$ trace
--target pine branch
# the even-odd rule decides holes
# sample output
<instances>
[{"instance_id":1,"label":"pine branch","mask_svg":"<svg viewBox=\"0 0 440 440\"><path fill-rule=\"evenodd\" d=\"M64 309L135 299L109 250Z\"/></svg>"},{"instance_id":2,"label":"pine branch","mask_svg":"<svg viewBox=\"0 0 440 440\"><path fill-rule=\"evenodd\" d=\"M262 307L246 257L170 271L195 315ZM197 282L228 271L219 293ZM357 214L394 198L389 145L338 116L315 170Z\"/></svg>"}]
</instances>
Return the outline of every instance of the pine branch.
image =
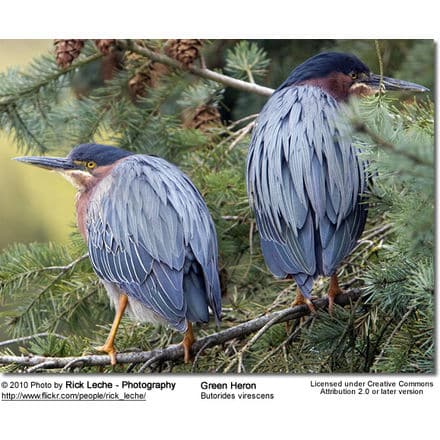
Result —
<instances>
[{"instance_id":1,"label":"pine branch","mask_svg":"<svg viewBox=\"0 0 440 440\"><path fill-rule=\"evenodd\" d=\"M147 57L154 61L167 65L171 67L191 72L194 75L220 83L228 87L234 88L246 92L253 93L264 96L270 96L274 91L273 89L253 83L248 82L236 79L231 77L211 70L206 68L202 68L195 66L186 66L178 61L163 54L155 52L145 47L140 46L132 40L118 40L118 45L121 47L143 56Z\"/></svg>"},{"instance_id":2,"label":"pine branch","mask_svg":"<svg viewBox=\"0 0 440 440\"><path fill-rule=\"evenodd\" d=\"M19 113L15 104L15 103L12 104L7 106L6 108L12 118L14 118L25 134L30 140L30 141L35 143L43 153L46 151L46 147L40 141L32 132L24 121L20 114Z\"/></svg>"},{"instance_id":3,"label":"pine branch","mask_svg":"<svg viewBox=\"0 0 440 440\"><path fill-rule=\"evenodd\" d=\"M7 107L14 103L25 96L32 95L39 91L42 88L55 81L59 78L67 73L92 62L102 57L104 55L101 53L96 53L86 58L80 59L76 61L70 66L65 69L59 69L52 73L33 83L18 91L12 95L0 97L0 107Z\"/></svg>"},{"instance_id":4,"label":"pine branch","mask_svg":"<svg viewBox=\"0 0 440 440\"><path fill-rule=\"evenodd\" d=\"M364 122L359 121L355 121L353 124L354 128L357 132L365 134L371 138L371 140L379 146L391 152L402 156L410 160L416 164L430 167L434 166L432 162L425 160L416 155L412 153L398 148L393 144L389 142L382 138L368 127Z\"/></svg>"},{"instance_id":5,"label":"pine branch","mask_svg":"<svg viewBox=\"0 0 440 440\"><path fill-rule=\"evenodd\" d=\"M68 338L64 336L55 333L45 332L41 332L43 333L38 333L33 335L22 337L12 339L0 342L0 347L17 343L24 342L37 338L51 336L66 340Z\"/></svg>"},{"instance_id":6,"label":"pine branch","mask_svg":"<svg viewBox=\"0 0 440 440\"><path fill-rule=\"evenodd\" d=\"M243 367L243 357L246 351L248 351L252 345L266 333L270 327L282 321L285 315L290 315L291 312L289 308L281 312L275 313L275 316L270 320L265 323L257 332L240 350L225 369L223 373L228 373L238 361L237 373L244 372Z\"/></svg>"},{"instance_id":7,"label":"pine branch","mask_svg":"<svg viewBox=\"0 0 440 440\"><path fill-rule=\"evenodd\" d=\"M374 363L373 368L378 365L379 362L384 358L386 349L390 344L392 340L396 334L411 314L416 308L416 306L411 306L396 326L392 332L383 346L381 351Z\"/></svg>"},{"instance_id":8,"label":"pine branch","mask_svg":"<svg viewBox=\"0 0 440 440\"><path fill-rule=\"evenodd\" d=\"M309 315L311 310L305 305L300 305L267 314L202 338L195 342L192 349L199 356L201 351L209 347L220 345L235 339L242 339L247 336L273 324L289 321ZM0 365L13 365L25 367L27 372L32 372L49 369L61 369L68 370L77 367L110 365L110 358L106 355L90 355L75 357L16 356L7 356L0 356ZM151 365L168 361L181 361L183 357L183 349L180 344L170 346L166 348L149 351L117 353L117 363L143 364L142 370ZM359 289L354 289L350 291L342 293L335 298L335 303L343 307L356 301L362 296L363 292ZM328 298L321 298L312 301L316 309L322 309L328 306Z\"/></svg>"},{"instance_id":9,"label":"pine branch","mask_svg":"<svg viewBox=\"0 0 440 440\"><path fill-rule=\"evenodd\" d=\"M258 361L252 368L251 373L258 371L258 368L266 362L269 358L274 356L278 351L285 349L288 344L296 338L303 329L309 325L310 321L314 319L314 315L310 315L310 316L300 323L293 332L290 333L283 342L270 351L266 356Z\"/></svg>"},{"instance_id":10,"label":"pine branch","mask_svg":"<svg viewBox=\"0 0 440 440\"><path fill-rule=\"evenodd\" d=\"M76 259L65 265L61 266L49 266L39 269L42 271L60 271L64 273L68 271L74 267L79 263L87 259L89 256L88 252L87 252Z\"/></svg>"},{"instance_id":11,"label":"pine branch","mask_svg":"<svg viewBox=\"0 0 440 440\"><path fill-rule=\"evenodd\" d=\"M59 270L60 272L45 288L38 293L36 297L32 300L21 314L23 316L31 310L33 306L37 303L44 294L49 291L51 287L55 285L67 272L73 268L80 262L88 258L88 253L86 253L65 266L55 266L43 268L43 270Z\"/></svg>"}]
</instances>

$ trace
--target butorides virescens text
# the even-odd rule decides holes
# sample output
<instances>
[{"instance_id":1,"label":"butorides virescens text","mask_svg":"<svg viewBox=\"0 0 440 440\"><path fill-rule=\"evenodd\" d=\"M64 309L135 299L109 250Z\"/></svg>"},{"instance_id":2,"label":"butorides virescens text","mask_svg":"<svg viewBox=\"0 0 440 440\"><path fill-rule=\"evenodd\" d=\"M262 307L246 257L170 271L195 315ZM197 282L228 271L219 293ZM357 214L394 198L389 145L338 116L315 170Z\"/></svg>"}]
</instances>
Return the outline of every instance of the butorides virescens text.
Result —
<instances>
[{"instance_id":1,"label":"butorides virescens text","mask_svg":"<svg viewBox=\"0 0 440 440\"><path fill-rule=\"evenodd\" d=\"M116 309L113 325L106 342L99 350L109 354L113 365L117 362L114 341L120 321L125 309L134 320L166 323L178 331L185 332L183 343L185 362L189 361L191 347L194 340L191 322L208 322L210 308L217 322L221 316L221 297L217 263L218 255L216 233L210 214L200 194L188 177L175 166L160 158L147 155L138 155L115 147L93 144L83 144L74 148L66 158L36 157L21 157L16 160L59 172L69 180L78 190L76 207L78 227L88 245L89 255L93 268L105 287L109 297Z\"/></svg>"},{"instance_id":2,"label":"butorides virescens text","mask_svg":"<svg viewBox=\"0 0 440 440\"><path fill-rule=\"evenodd\" d=\"M298 291L293 305L305 303L314 311L310 298L315 278L320 275L331 276L328 294L330 313L336 296L340 291L336 271L342 260L352 251L364 228L367 215L366 193L367 185L366 167L348 135L347 123L341 119L340 104L351 96L375 93L381 85L384 90L403 90L421 92L428 90L416 84L372 74L367 66L351 54L329 52L316 55L297 67L268 100L258 117L251 141L247 164L247 184L249 197L255 213L264 259L271 272L278 278L295 278Z\"/></svg>"}]
</instances>

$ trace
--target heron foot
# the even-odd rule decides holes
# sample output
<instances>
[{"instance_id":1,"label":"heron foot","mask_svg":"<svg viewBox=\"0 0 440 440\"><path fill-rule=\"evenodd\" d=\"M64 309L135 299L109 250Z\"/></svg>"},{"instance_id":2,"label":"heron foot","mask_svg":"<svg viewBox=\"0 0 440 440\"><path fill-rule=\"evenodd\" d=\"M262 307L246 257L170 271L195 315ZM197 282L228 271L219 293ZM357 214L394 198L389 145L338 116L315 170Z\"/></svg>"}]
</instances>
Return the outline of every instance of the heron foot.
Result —
<instances>
[{"instance_id":1,"label":"heron foot","mask_svg":"<svg viewBox=\"0 0 440 440\"><path fill-rule=\"evenodd\" d=\"M195 339L192 328L192 324L188 321L188 327L184 335L184 337L182 343L183 348L184 352L184 363L190 363L192 359L191 348L196 339Z\"/></svg>"},{"instance_id":2,"label":"heron foot","mask_svg":"<svg viewBox=\"0 0 440 440\"><path fill-rule=\"evenodd\" d=\"M313 315L317 314L316 309L311 300L305 297L304 296L301 292L299 288L297 288L296 291L296 295L294 300L291 305L291 307L294 307L303 305L307 305L308 308L311 314ZM286 331L286 333L290 333L293 327L293 326L290 321L287 321L285 325ZM306 318L304 316L298 319L300 324L304 323L304 322Z\"/></svg>"},{"instance_id":3,"label":"heron foot","mask_svg":"<svg viewBox=\"0 0 440 440\"><path fill-rule=\"evenodd\" d=\"M104 345L97 347L95 347L95 350L100 352L104 352L108 354L110 358L111 364L113 366L115 366L117 362L116 361L116 355L117 353L115 348L113 344L111 344L105 343Z\"/></svg>"},{"instance_id":4,"label":"heron foot","mask_svg":"<svg viewBox=\"0 0 440 440\"><path fill-rule=\"evenodd\" d=\"M296 291L296 295L294 300L291 305L291 307L293 307L306 304L312 314L316 314L316 309L312 302L309 298L304 297L299 288L297 288Z\"/></svg>"}]
</instances>

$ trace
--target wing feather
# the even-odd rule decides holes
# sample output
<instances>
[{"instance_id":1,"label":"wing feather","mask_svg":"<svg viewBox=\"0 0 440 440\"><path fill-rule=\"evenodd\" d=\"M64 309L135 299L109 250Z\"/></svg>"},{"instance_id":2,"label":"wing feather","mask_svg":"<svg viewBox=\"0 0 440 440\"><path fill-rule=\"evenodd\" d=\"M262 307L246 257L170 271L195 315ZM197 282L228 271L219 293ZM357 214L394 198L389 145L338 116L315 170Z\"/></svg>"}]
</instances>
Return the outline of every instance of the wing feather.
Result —
<instances>
[{"instance_id":1,"label":"wing feather","mask_svg":"<svg viewBox=\"0 0 440 440\"><path fill-rule=\"evenodd\" d=\"M270 270L278 277L294 276L307 297L310 293L313 278L320 274L330 275L354 247L364 227L367 208L366 204L360 203L366 180L364 167L340 119L340 107L334 99L319 88L310 86L296 86L277 90L267 103L260 114L252 136L247 163L247 186L260 234L263 254Z\"/></svg>"},{"instance_id":2,"label":"wing feather","mask_svg":"<svg viewBox=\"0 0 440 440\"><path fill-rule=\"evenodd\" d=\"M160 158L142 155L133 155L118 163L109 174L96 187L90 202L87 217L88 244L91 261L96 272L103 280L117 284L124 291L160 316L176 329L185 331L187 318L195 318L206 321L210 307L216 319L220 319L221 309L220 289L217 267L217 245L215 229L206 206L200 194L191 182L179 169ZM194 301L184 290L186 285L197 297ZM188 276L193 282L183 281Z\"/></svg>"}]
</instances>

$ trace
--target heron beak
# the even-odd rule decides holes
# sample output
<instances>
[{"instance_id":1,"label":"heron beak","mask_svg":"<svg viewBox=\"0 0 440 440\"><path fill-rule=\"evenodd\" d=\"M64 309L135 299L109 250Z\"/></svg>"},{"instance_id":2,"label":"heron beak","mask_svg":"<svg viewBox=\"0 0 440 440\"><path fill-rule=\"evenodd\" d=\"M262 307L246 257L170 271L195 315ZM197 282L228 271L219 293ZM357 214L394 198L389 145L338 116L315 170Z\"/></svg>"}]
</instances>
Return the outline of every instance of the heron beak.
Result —
<instances>
[{"instance_id":1,"label":"heron beak","mask_svg":"<svg viewBox=\"0 0 440 440\"><path fill-rule=\"evenodd\" d=\"M14 160L25 163L40 167L48 170L59 171L65 171L79 169L70 159L66 158L51 157L37 156L25 156L23 157L19 157L12 159Z\"/></svg>"},{"instance_id":2,"label":"heron beak","mask_svg":"<svg viewBox=\"0 0 440 440\"><path fill-rule=\"evenodd\" d=\"M362 79L359 83L364 84L373 89L378 90L381 86L387 91L398 91L421 92L429 92L429 89L425 87L418 84L406 81L400 80L371 73L366 79Z\"/></svg>"}]
</instances>

